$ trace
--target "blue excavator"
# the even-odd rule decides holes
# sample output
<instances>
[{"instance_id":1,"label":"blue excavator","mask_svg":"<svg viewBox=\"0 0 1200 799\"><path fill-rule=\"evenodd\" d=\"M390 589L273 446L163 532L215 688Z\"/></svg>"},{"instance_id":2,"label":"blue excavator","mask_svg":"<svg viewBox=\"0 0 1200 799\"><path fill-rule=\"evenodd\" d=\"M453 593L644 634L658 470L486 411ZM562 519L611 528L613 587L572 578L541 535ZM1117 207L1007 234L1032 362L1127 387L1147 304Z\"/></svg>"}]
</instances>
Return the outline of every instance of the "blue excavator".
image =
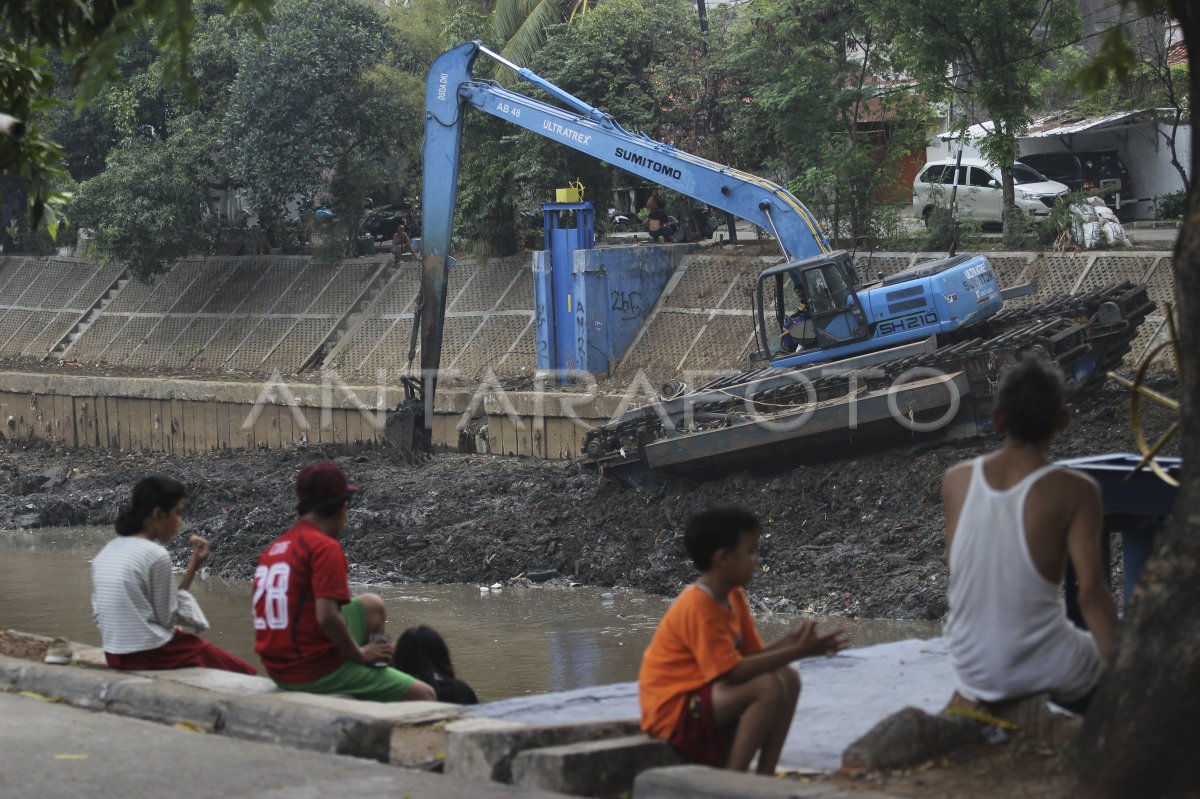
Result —
<instances>
[{"instance_id":1,"label":"blue excavator","mask_svg":"<svg viewBox=\"0 0 1200 799\"><path fill-rule=\"evenodd\" d=\"M987 431L992 389L1003 366L1031 349L1061 365L1073 392L1084 388L1120 362L1146 315L1153 309L1144 286L1124 283L1034 306L1005 309L1005 299L1031 291L1029 287L1002 288L986 256L962 254L935 260L887 278L868 279L848 251L833 250L810 211L785 188L758 176L707 160L624 128L609 115L473 41L445 52L434 61L426 82L419 329L422 380L407 379L407 399L389 421L389 438L401 448L430 448L426 409L432 401L440 361L463 120L468 109L478 109L754 224L778 244L783 262L762 271L757 278L752 308L758 349L748 367L691 389L671 380L660 398L590 431L584 444L587 463L616 472L658 469L706 476L738 468L768 468L879 447L918 435L975 435ZM472 67L480 54L495 59L562 105L552 105L472 75Z\"/></svg>"}]
</instances>

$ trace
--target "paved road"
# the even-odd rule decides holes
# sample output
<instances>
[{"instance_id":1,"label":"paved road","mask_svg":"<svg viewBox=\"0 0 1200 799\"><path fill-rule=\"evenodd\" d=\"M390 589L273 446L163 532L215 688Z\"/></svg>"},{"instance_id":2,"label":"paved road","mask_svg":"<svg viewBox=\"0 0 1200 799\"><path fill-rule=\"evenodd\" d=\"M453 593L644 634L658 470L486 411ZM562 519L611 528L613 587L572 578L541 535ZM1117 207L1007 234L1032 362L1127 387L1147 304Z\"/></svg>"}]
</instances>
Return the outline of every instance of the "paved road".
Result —
<instances>
[{"instance_id":1,"label":"paved road","mask_svg":"<svg viewBox=\"0 0 1200 799\"><path fill-rule=\"evenodd\" d=\"M333 796L360 799L430 799L459 796L463 799L548 798L560 795L505 787L452 782L438 775L405 770L355 758L309 752L176 729L163 725L0 693L0 797L11 799L141 798L194 799L249 797L256 799L326 799Z\"/></svg>"}]
</instances>

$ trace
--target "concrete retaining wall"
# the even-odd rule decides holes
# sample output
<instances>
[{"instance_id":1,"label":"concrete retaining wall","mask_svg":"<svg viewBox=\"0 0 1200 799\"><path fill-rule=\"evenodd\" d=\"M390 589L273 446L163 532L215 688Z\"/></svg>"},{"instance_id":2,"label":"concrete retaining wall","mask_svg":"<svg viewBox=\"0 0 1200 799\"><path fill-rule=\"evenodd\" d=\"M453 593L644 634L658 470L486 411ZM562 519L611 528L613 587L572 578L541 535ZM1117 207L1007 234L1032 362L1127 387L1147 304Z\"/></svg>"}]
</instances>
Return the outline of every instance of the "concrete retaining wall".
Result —
<instances>
[{"instance_id":1,"label":"concrete retaining wall","mask_svg":"<svg viewBox=\"0 0 1200 799\"><path fill-rule=\"evenodd\" d=\"M178 379L164 380L42 373L0 372L0 440L43 440L69 447L93 447L186 454L227 449L279 448L312 445L339 445L351 450L379 445L386 416L377 409L394 407L402 397L397 391L327 380L324 384L275 382L228 382ZM616 413L620 397L589 398L571 394L450 390L439 393L432 421L434 443L439 449L570 460L580 455L586 430Z\"/></svg>"}]
</instances>

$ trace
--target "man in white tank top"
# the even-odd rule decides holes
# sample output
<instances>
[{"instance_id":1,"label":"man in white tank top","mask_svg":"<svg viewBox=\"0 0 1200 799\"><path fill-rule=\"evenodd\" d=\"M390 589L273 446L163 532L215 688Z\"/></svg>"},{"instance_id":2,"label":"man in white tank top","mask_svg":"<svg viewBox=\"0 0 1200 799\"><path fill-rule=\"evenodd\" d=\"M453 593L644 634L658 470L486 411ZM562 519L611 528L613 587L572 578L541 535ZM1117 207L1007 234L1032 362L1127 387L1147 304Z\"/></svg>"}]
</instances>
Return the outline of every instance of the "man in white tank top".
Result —
<instances>
[{"instance_id":1,"label":"man in white tank top","mask_svg":"<svg viewBox=\"0 0 1200 799\"><path fill-rule=\"evenodd\" d=\"M991 421L1007 437L1000 451L952 467L943 478L943 497L947 529L946 546L950 569L949 610L945 633L958 681L958 692L969 700L991 703L1047 691L1062 706L1083 713L1115 645L1118 618L1101 559L1102 502L1099 487L1089 476L1051 464L1047 455L1051 441L1069 422L1061 373L1054 367L1028 355L1005 371L997 391ZM1060 589L1068 557L1077 574L1079 605L1090 634L1069 622Z\"/></svg>"}]
</instances>

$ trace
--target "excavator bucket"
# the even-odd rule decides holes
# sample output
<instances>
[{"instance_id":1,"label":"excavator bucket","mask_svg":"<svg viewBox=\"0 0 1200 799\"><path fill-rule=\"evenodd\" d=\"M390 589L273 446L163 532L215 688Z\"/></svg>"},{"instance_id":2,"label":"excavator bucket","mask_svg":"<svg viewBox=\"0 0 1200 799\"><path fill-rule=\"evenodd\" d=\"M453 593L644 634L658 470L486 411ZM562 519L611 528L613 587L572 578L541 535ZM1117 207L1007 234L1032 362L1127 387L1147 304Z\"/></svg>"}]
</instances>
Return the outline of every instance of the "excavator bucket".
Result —
<instances>
[{"instance_id":1,"label":"excavator bucket","mask_svg":"<svg viewBox=\"0 0 1200 799\"><path fill-rule=\"evenodd\" d=\"M410 462L418 460L432 452L431 432L425 425L425 404L421 398L419 383L414 378L404 377L403 382L407 398L386 419L384 431L384 441L403 459Z\"/></svg>"}]
</instances>

